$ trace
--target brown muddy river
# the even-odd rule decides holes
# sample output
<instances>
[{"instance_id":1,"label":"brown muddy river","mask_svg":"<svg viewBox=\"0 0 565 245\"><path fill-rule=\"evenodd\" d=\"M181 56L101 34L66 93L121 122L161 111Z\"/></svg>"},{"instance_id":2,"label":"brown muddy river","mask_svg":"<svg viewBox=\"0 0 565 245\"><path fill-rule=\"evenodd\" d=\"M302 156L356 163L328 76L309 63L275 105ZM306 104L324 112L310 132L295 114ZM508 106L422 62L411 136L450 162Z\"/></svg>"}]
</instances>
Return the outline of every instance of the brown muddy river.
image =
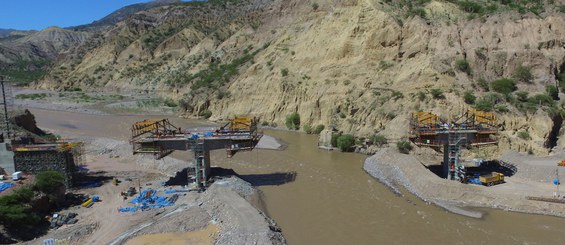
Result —
<instances>
[{"instance_id":1,"label":"brown muddy river","mask_svg":"<svg viewBox=\"0 0 565 245\"><path fill-rule=\"evenodd\" d=\"M449 213L442 209L425 203L411 195L397 196L362 170L362 165L366 156L350 153L330 152L316 149L316 136L282 131L266 131L267 134L277 137L288 143L286 151L258 150L236 154L232 159L227 159L224 151L217 151L212 154L212 165L233 169L245 179L256 185L264 193L264 201L268 214L278 222L289 244L565 244L565 219L547 216L523 214L490 209L480 209L487 214L483 219L475 219ZM148 118L150 116L103 116L32 109L39 126L43 128L67 131L74 134L108 137L126 140L132 122ZM174 118L172 122L182 127L209 124L201 121L191 121Z\"/></svg>"}]
</instances>

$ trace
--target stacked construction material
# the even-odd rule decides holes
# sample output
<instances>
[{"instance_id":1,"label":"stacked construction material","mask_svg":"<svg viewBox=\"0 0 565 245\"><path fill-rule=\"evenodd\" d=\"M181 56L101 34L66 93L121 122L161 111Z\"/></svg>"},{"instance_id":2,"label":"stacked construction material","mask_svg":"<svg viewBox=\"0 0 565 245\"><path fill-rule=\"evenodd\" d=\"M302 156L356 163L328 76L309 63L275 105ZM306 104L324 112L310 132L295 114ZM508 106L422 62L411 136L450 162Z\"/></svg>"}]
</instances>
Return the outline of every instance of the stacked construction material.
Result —
<instances>
[{"instance_id":1,"label":"stacked construction material","mask_svg":"<svg viewBox=\"0 0 565 245\"><path fill-rule=\"evenodd\" d=\"M56 229L64 225L69 224L74 224L78 222L78 219L75 217L79 214L75 213L63 214L59 214L55 213L52 217L51 219L50 228L52 229Z\"/></svg>"},{"instance_id":2,"label":"stacked construction material","mask_svg":"<svg viewBox=\"0 0 565 245\"><path fill-rule=\"evenodd\" d=\"M134 207L126 207L117 209L120 212L135 212L139 210L146 210L165 207L169 206L173 206L177 199L178 199L178 195L176 194L170 197L158 196L157 194L156 196L157 190L148 189L141 191L140 195L133 199L131 203L137 205Z\"/></svg>"}]
</instances>

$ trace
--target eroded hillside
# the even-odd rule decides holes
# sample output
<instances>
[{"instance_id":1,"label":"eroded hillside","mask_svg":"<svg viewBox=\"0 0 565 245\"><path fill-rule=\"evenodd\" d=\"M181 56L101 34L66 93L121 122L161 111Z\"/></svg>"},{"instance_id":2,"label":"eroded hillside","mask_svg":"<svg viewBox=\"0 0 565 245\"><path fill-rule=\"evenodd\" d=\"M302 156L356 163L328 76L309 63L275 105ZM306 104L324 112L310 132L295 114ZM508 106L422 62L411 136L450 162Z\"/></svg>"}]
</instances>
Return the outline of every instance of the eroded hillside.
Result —
<instances>
[{"instance_id":1,"label":"eroded hillside","mask_svg":"<svg viewBox=\"0 0 565 245\"><path fill-rule=\"evenodd\" d=\"M563 132L561 122L563 107L560 81L565 84L565 13L561 12L564 1L522 1L518 4L506 4L499 1L417 1L407 4L402 1L354 0L312 1L281 0L217 1L206 3L180 3L155 8L135 14L111 28L97 33L85 43L61 59L38 86L44 88L65 90L78 87L87 90L129 91L147 93L178 100L186 116L211 115L211 120L245 114L254 115L271 124L284 125L285 117L294 112L300 113L302 125L327 125L358 136L367 136L379 133L392 139L407 136L410 113L422 110L453 117L470 108L494 111L500 116L501 138L499 148L546 153Z\"/></svg>"}]
</instances>

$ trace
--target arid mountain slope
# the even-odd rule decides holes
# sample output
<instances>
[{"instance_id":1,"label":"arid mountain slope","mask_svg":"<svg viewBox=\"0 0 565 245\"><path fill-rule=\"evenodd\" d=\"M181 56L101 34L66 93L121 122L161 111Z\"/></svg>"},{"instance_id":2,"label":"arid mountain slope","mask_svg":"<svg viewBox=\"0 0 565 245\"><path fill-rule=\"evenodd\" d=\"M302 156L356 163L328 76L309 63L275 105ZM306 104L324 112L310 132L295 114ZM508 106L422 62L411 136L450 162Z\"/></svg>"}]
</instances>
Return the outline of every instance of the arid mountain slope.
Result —
<instances>
[{"instance_id":1,"label":"arid mountain slope","mask_svg":"<svg viewBox=\"0 0 565 245\"><path fill-rule=\"evenodd\" d=\"M501 138L499 149L529 149L538 153L546 152L547 139L563 134L561 122L555 119L563 110L561 100L546 96L546 86L551 85L559 88L558 80L565 70L565 15L550 4L535 11L509 10L480 15L458 5L459 1L425 1L420 7L412 9L377 0L307 1L262 1L213 1L209 3L184 3L155 8L136 14L101 33L61 61L39 85L44 88L63 89L78 87L83 89L137 91L180 100L187 116L197 116L210 111L213 119L249 114L259 116L264 121L283 125L285 117L294 112L300 113L302 124L334 126L344 132L366 137L379 132L390 138L406 137L410 113L419 110L429 111L446 116L455 116L472 107L485 107L500 114ZM504 92L489 82L502 78L513 78L516 85L510 92ZM466 92L476 97L476 103L464 100ZM527 131L530 139L517 137L520 131ZM554 1L557 6L564 1Z\"/></svg>"},{"instance_id":2,"label":"arid mountain slope","mask_svg":"<svg viewBox=\"0 0 565 245\"><path fill-rule=\"evenodd\" d=\"M14 33L10 36L0 39L0 67L9 67L21 61L42 61L54 59L62 52L79 45L92 35L86 32L77 32L63 29L56 27L50 27L41 31L35 32L20 32Z\"/></svg>"}]
</instances>

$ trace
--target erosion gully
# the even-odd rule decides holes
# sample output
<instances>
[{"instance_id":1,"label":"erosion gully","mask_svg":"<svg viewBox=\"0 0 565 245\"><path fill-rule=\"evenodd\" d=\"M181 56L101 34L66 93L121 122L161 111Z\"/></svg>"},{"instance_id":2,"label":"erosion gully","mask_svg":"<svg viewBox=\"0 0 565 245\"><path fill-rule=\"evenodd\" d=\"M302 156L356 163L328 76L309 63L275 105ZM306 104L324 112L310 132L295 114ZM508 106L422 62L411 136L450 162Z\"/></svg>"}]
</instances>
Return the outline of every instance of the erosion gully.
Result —
<instances>
[{"instance_id":1,"label":"erosion gully","mask_svg":"<svg viewBox=\"0 0 565 245\"><path fill-rule=\"evenodd\" d=\"M563 233L565 219L556 217L518 213L492 209L477 209L487 214L481 219L470 218L450 213L438 207L428 204L409 194L398 196L365 173L361 167L366 156L352 153L341 153L316 149L316 136L284 131L268 130L264 132L278 138L287 143L288 147L283 151L269 150L257 150L239 153L228 159L224 151L216 151L212 153L212 165L235 170L244 179L255 185L263 194L263 202L267 212L281 227L284 235L290 244L500 244L563 244L565 240ZM127 140L130 127L133 122L152 117L142 116L92 115L66 112L32 109L39 127L80 135L111 138ZM182 119L170 117L172 123L184 128L211 125L207 122Z\"/></svg>"}]
</instances>

